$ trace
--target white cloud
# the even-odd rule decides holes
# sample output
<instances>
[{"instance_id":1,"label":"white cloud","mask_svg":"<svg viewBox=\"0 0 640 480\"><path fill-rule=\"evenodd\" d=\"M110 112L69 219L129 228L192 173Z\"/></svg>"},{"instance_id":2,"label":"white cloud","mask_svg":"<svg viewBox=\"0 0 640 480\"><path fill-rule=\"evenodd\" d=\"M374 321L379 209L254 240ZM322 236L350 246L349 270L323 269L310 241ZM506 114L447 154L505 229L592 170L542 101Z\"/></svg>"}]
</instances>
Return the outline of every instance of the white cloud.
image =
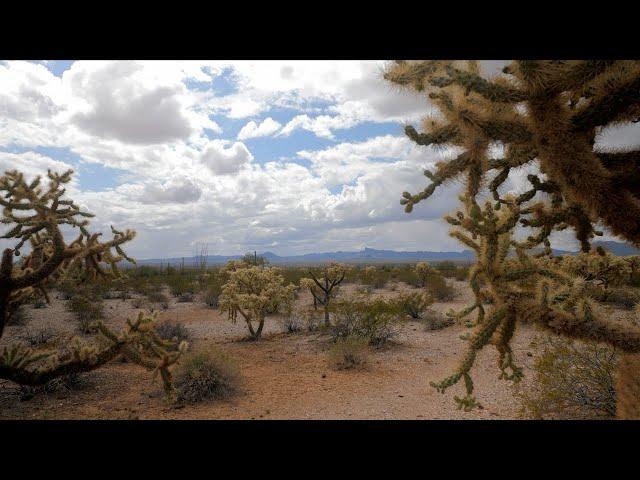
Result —
<instances>
[{"instance_id":1,"label":"white cloud","mask_svg":"<svg viewBox=\"0 0 640 480\"><path fill-rule=\"evenodd\" d=\"M62 173L68 170L73 170L73 166L65 162L59 161L43 155L33 152L28 152L17 154L5 152L0 152L0 174L10 170L17 170L23 173L27 180L32 180L39 175L46 181L46 174L49 169L55 172Z\"/></svg>"},{"instance_id":2,"label":"white cloud","mask_svg":"<svg viewBox=\"0 0 640 480\"><path fill-rule=\"evenodd\" d=\"M175 177L166 182L162 183L156 182L145 184L138 201L145 203L175 203L180 204L196 202L200 197L202 192L199 186L194 183L191 179Z\"/></svg>"},{"instance_id":3,"label":"white cloud","mask_svg":"<svg viewBox=\"0 0 640 480\"><path fill-rule=\"evenodd\" d=\"M199 133L201 128L208 128L220 132L219 126L191 109L193 99L183 82L175 79L152 75L145 70L146 65L135 62L124 61L103 63L76 63L64 75L73 93L86 108L82 108L71 117L71 121L81 129L93 135L103 138L116 139L124 143L143 144L155 144L178 140L187 140L191 135Z\"/></svg>"},{"instance_id":4,"label":"white cloud","mask_svg":"<svg viewBox=\"0 0 640 480\"><path fill-rule=\"evenodd\" d=\"M203 152L200 161L216 175L226 175L238 172L253 160L253 156L244 144L240 142L233 143L230 147L226 148L229 142L218 140L211 141Z\"/></svg>"},{"instance_id":5,"label":"white cloud","mask_svg":"<svg viewBox=\"0 0 640 480\"><path fill-rule=\"evenodd\" d=\"M269 136L273 134L281 128L281 124L270 117L268 117L258 124L254 121L248 122L240 131L237 137L239 140L243 140L260 137Z\"/></svg>"}]
</instances>

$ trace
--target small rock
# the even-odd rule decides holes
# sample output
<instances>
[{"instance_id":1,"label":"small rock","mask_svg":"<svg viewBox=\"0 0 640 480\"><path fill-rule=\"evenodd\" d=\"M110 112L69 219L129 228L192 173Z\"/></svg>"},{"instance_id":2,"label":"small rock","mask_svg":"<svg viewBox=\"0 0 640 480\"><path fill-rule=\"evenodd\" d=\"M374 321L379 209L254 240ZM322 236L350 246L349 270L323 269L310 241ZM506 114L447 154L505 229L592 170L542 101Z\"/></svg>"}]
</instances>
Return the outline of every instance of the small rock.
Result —
<instances>
[{"instance_id":1,"label":"small rock","mask_svg":"<svg viewBox=\"0 0 640 480\"><path fill-rule=\"evenodd\" d=\"M322 378L326 378L326 374L322 374Z\"/></svg>"}]
</instances>

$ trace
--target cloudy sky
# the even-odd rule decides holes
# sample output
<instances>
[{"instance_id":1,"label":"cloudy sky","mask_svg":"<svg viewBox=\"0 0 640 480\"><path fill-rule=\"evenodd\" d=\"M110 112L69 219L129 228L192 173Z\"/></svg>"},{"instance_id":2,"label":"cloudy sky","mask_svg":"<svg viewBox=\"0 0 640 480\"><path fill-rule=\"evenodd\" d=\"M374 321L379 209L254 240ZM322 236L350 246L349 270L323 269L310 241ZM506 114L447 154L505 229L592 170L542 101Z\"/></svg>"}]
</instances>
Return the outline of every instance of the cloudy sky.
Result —
<instances>
[{"instance_id":1,"label":"cloudy sky","mask_svg":"<svg viewBox=\"0 0 640 480\"><path fill-rule=\"evenodd\" d=\"M453 152L417 147L403 136L403 127L430 112L426 98L399 90L382 79L383 61L239 61L235 62L149 61L45 61L41 62L0 62L0 169L18 168L31 176L71 168L77 173L68 194L95 215L93 229L108 231L108 224L139 231L127 252L139 258L193 255L196 243L208 242L210 254L234 254L256 249L288 255L369 247L402 250L463 250L459 244L447 236L448 227L441 217L456 206L459 184L444 188L408 216L398 204L402 191L416 192L426 185L422 171ZM502 62L484 62L485 73L493 76ZM569 239L560 239L559 247L573 245ZM518 189L518 179L505 187Z\"/></svg>"}]
</instances>

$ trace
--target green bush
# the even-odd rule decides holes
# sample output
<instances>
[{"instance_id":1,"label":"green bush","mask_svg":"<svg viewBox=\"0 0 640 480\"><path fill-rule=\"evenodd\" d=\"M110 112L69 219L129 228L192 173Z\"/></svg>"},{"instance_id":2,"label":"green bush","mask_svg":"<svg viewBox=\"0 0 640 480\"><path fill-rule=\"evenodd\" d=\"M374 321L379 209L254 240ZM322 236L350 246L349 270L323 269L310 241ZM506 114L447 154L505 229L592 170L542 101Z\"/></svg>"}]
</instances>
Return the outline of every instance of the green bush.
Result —
<instances>
[{"instance_id":1,"label":"green bush","mask_svg":"<svg viewBox=\"0 0 640 480\"><path fill-rule=\"evenodd\" d=\"M84 333L92 333L95 331L92 325L95 321L102 319L104 316L104 308L102 300L99 298L93 298L83 295L76 294L69 300L68 305L70 309L74 314L79 324L79 330Z\"/></svg>"},{"instance_id":2,"label":"green bush","mask_svg":"<svg viewBox=\"0 0 640 480\"><path fill-rule=\"evenodd\" d=\"M436 275L427 275L425 289L436 301L443 302L454 301L456 294L455 288L448 284L446 280L443 276L435 274Z\"/></svg>"},{"instance_id":3,"label":"green bush","mask_svg":"<svg viewBox=\"0 0 640 480\"><path fill-rule=\"evenodd\" d=\"M408 292L399 294L395 299L399 310L402 315L407 316L413 319L421 319L423 314L428 306L432 303L432 301L429 296L421 292Z\"/></svg>"},{"instance_id":4,"label":"green bush","mask_svg":"<svg viewBox=\"0 0 640 480\"><path fill-rule=\"evenodd\" d=\"M366 339L370 345L378 347L383 345L396 335L395 321L399 315L398 307L396 302L379 298L372 299L363 297L354 299L347 299L335 302L332 308L335 318L335 322L330 328L330 333L334 341L343 338L353 336Z\"/></svg>"},{"instance_id":5,"label":"green bush","mask_svg":"<svg viewBox=\"0 0 640 480\"><path fill-rule=\"evenodd\" d=\"M210 347L210 348L187 354L178 367L175 377L174 385L176 389L178 402L195 403L209 399L223 399L237 393L240 379L239 368L237 362L224 352Z\"/></svg>"},{"instance_id":6,"label":"green bush","mask_svg":"<svg viewBox=\"0 0 640 480\"><path fill-rule=\"evenodd\" d=\"M603 344L578 342L559 337L545 336L542 340L542 350L536 359L533 368L534 374L532 386L521 386L516 393L521 401L523 415L539 419L549 418L560 419L585 419L614 418L616 410L615 372L618 359L617 353L611 348Z\"/></svg>"},{"instance_id":7,"label":"green bush","mask_svg":"<svg viewBox=\"0 0 640 480\"><path fill-rule=\"evenodd\" d=\"M363 366L366 363L368 354L367 345L368 343L366 339L358 336L348 336L337 339L329 352L329 361L332 366L337 369L351 369Z\"/></svg>"}]
</instances>

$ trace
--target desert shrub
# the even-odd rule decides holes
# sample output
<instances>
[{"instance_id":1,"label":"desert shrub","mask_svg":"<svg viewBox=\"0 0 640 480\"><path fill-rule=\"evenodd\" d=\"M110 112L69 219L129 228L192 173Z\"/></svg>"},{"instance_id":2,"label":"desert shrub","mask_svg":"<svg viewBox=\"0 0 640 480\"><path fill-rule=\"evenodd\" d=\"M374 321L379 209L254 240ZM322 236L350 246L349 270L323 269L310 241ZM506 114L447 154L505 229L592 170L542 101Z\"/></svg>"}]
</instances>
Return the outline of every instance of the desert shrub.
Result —
<instances>
[{"instance_id":1,"label":"desert shrub","mask_svg":"<svg viewBox=\"0 0 640 480\"><path fill-rule=\"evenodd\" d=\"M190 276L186 275L171 275L166 277L166 283L169 287L170 291L173 296L179 297L184 294L192 294L196 293L197 289L197 285Z\"/></svg>"},{"instance_id":2,"label":"desert shrub","mask_svg":"<svg viewBox=\"0 0 640 480\"><path fill-rule=\"evenodd\" d=\"M191 338L191 333L183 324L176 321L167 319L163 321L159 322L154 325L154 328L159 337L164 340L173 342L174 346L172 349L176 350L182 341L189 341Z\"/></svg>"},{"instance_id":3,"label":"desert shrub","mask_svg":"<svg viewBox=\"0 0 640 480\"><path fill-rule=\"evenodd\" d=\"M334 341L344 337L354 336L366 339L370 345L378 347L382 346L397 334L394 323L398 316L399 310L395 302L379 298L375 299L362 297L342 300L334 305L335 323L328 329Z\"/></svg>"},{"instance_id":4,"label":"desert shrub","mask_svg":"<svg viewBox=\"0 0 640 480\"><path fill-rule=\"evenodd\" d=\"M55 337L55 333L52 329L46 328L42 328L34 330L29 330L23 333L20 337L20 339L27 343L28 346L33 347L37 347L46 344Z\"/></svg>"},{"instance_id":5,"label":"desert shrub","mask_svg":"<svg viewBox=\"0 0 640 480\"><path fill-rule=\"evenodd\" d=\"M358 271L359 280L363 285L367 285L377 289L383 288L388 280L391 278L391 274L382 268L377 268L374 266L368 266Z\"/></svg>"},{"instance_id":6,"label":"desert shrub","mask_svg":"<svg viewBox=\"0 0 640 480\"><path fill-rule=\"evenodd\" d=\"M591 297L600 302L613 304L619 307L630 309L634 307L634 305L640 302L640 293L637 289L626 287L602 289L598 287L594 287L589 290Z\"/></svg>"},{"instance_id":7,"label":"desert shrub","mask_svg":"<svg viewBox=\"0 0 640 480\"><path fill-rule=\"evenodd\" d=\"M432 302L431 298L426 294L419 292L408 292L406 293L402 293L395 298L400 314L415 319L420 319L426 309Z\"/></svg>"},{"instance_id":8,"label":"desert shrub","mask_svg":"<svg viewBox=\"0 0 640 480\"><path fill-rule=\"evenodd\" d=\"M221 288L217 286L209 286L204 293L203 299L206 305L212 308L217 308L219 303L219 298L221 294Z\"/></svg>"},{"instance_id":9,"label":"desert shrub","mask_svg":"<svg viewBox=\"0 0 640 480\"><path fill-rule=\"evenodd\" d=\"M428 331L439 330L453 325L456 322L453 318L446 316L439 312L435 310L431 309L426 309L423 315L422 320L426 330Z\"/></svg>"},{"instance_id":10,"label":"desert shrub","mask_svg":"<svg viewBox=\"0 0 640 480\"><path fill-rule=\"evenodd\" d=\"M24 305L19 305L18 307L9 311L9 317L8 315L7 325L18 326L23 326L27 324L31 318L31 316Z\"/></svg>"},{"instance_id":11,"label":"desert shrub","mask_svg":"<svg viewBox=\"0 0 640 480\"><path fill-rule=\"evenodd\" d=\"M83 388L87 383L87 374L73 373L55 378L43 385L39 386L30 386L24 385L20 386L20 401L26 401L39 394L49 394L64 391L74 391Z\"/></svg>"},{"instance_id":12,"label":"desert shrub","mask_svg":"<svg viewBox=\"0 0 640 480\"><path fill-rule=\"evenodd\" d=\"M91 298L84 295L74 295L68 303L69 308L74 314L78 322L79 330L84 333L91 333L95 331L92 325L95 321L103 318L104 314L104 309L102 300L99 298Z\"/></svg>"},{"instance_id":13,"label":"desert shrub","mask_svg":"<svg viewBox=\"0 0 640 480\"><path fill-rule=\"evenodd\" d=\"M297 315L301 322L308 332L316 332L321 330L323 324L322 319L319 314L315 309L311 308L305 309L299 309Z\"/></svg>"},{"instance_id":14,"label":"desert shrub","mask_svg":"<svg viewBox=\"0 0 640 480\"><path fill-rule=\"evenodd\" d=\"M533 382L530 387L521 386L516 393L522 404L522 413L533 418L582 419L614 418L616 409L615 372L618 359L617 353L609 346L592 342L586 343L548 336L543 339L542 351L536 359L533 368L534 373Z\"/></svg>"},{"instance_id":15,"label":"desert shrub","mask_svg":"<svg viewBox=\"0 0 640 480\"><path fill-rule=\"evenodd\" d=\"M447 283L446 279L442 276L437 274L426 275L425 289L436 301L443 302L451 301L455 298L456 294L455 288Z\"/></svg>"},{"instance_id":16,"label":"desert shrub","mask_svg":"<svg viewBox=\"0 0 640 480\"><path fill-rule=\"evenodd\" d=\"M170 300L165 294L159 291L150 291L147 295L147 299L150 303L155 304L159 304L164 310L168 309Z\"/></svg>"},{"instance_id":17,"label":"desert shrub","mask_svg":"<svg viewBox=\"0 0 640 480\"><path fill-rule=\"evenodd\" d=\"M458 267L454 273L453 278L458 281L466 281L468 278L469 272L469 268L467 267Z\"/></svg>"},{"instance_id":18,"label":"desert shrub","mask_svg":"<svg viewBox=\"0 0 640 480\"><path fill-rule=\"evenodd\" d=\"M329 361L332 366L337 369L351 369L363 366L367 360L368 352L367 347L368 343L366 339L358 336L349 336L340 338L334 343L329 352Z\"/></svg>"},{"instance_id":19,"label":"desert shrub","mask_svg":"<svg viewBox=\"0 0 640 480\"><path fill-rule=\"evenodd\" d=\"M420 282L419 278L414 269L409 266L405 266L403 267L397 267L392 270L391 274L393 279L399 282L402 282L412 287L418 287Z\"/></svg>"},{"instance_id":20,"label":"desert shrub","mask_svg":"<svg viewBox=\"0 0 640 480\"><path fill-rule=\"evenodd\" d=\"M177 400L186 403L195 403L209 399L223 399L229 397L237 392L240 379L239 368L237 362L223 351L212 348L208 348L188 354L181 363L175 375L175 385L177 393Z\"/></svg>"},{"instance_id":21,"label":"desert shrub","mask_svg":"<svg viewBox=\"0 0 640 480\"><path fill-rule=\"evenodd\" d=\"M176 300L180 303L186 303L193 302L194 300L194 294L190 292L183 292L185 293L181 293Z\"/></svg>"}]
</instances>

